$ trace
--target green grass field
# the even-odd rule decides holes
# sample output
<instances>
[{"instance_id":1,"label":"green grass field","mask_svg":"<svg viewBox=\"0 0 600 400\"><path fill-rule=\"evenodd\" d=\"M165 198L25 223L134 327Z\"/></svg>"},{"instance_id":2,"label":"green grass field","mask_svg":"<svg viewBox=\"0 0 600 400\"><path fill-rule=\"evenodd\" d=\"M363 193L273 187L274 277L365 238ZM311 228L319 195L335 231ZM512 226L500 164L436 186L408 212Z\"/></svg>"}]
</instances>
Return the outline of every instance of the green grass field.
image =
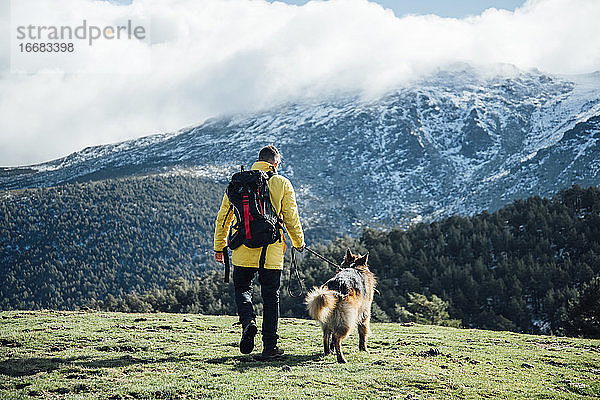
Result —
<instances>
[{"instance_id":1,"label":"green grass field","mask_svg":"<svg viewBox=\"0 0 600 400\"><path fill-rule=\"evenodd\" d=\"M600 341L417 325L373 324L369 355L358 351L356 331L343 344L349 364L337 365L335 355L322 356L320 327L312 320L282 319L280 325L281 345L286 351L286 358L273 362L257 362L253 357L240 354L238 348L240 329L234 317L170 314L123 314L117 313L35 311L33 312L0 312L0 399L38 398L91 399L341 399L534 398L563 399L600 397ZM258 335L255 352L262 350Z\"/></svg>"}]
</instances>

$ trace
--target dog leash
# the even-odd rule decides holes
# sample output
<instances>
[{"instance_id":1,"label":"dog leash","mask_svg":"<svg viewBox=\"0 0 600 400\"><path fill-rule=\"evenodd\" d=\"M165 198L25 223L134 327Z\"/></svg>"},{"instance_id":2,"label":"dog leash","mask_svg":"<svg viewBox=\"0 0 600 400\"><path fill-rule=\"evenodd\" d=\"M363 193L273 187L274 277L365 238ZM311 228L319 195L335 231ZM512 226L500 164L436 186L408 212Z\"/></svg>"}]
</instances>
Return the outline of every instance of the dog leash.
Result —
<instances>
[{"instance_id":1,"label":"dog leash","mask_svg":"<svg viewBox=\"0 0 600 400\"><path fill-rule=\"evenodd\" d=\"M313 250L307 247L305 247L305 251L306 250L317 257L329 264L329 265L334 267L337 269L339 266L339 264L337 264L329 260L323 256L319 254Z\"/></svg>"},{"instance_id":2,"label":"dog leash","mask_svg":"<svg viewBox=\"0 0 600 400\"><path fill-rule=\"evenodd\" d=\"M288 293L290 297L295 298L300 297L304 292L304 287L302 279L300 277L297 265L296 256L295 252L297 251L302 252L293 247L292 246L291 257L291 264L290 275L288 283ZM337 269L339 266L313 250L305 246L305 250L319 258ZM292 276L293 272L295 274L300 290L297 294L293 293L291 288Z\"/></svg>"},{"instance_id":3,"label":"dog leash","mask_svg":"<svg viewBox=\"0 0 600 400\"><path fill-rule=\"evenodd\" d=\"M291 256L291 263L290 274L288 282L288 293L291 298L297 298L301 296L304 292L304 286L301 278L300 277L297 265L295 252L297 251L295 247L292 247ZM292 274L295 272L296 277L300 291L296 294L293 293L291 288L292 280Z\"/></svg>"}]
</instances>

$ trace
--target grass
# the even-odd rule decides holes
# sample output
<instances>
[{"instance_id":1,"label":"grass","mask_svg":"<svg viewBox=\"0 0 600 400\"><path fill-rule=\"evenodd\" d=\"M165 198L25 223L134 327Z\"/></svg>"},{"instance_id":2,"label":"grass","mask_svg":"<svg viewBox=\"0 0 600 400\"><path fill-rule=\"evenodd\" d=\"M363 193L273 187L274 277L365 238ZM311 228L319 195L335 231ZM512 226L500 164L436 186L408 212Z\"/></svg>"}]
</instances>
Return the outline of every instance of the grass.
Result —
<instances>
[{"instance_id":1,"label":"grass","mask_svg":"<svg viewBox=\"0 0 600 400\"><path fill-rule=\"evenodd\" d=\"M356 331L342 344L349 364L337 364L334 355L322 357L320 328L315 321L282 318L280 324L281 346L286 349L287 358L273 362L260 362L238 352L240 330L235 317L170 314L131 314L91 312L15 311L0 313L0 399L44 398L89 399L384 399L472 398L573 399L600 397L600 341L417 325L373 324L369 345L371 354L358 351ZM254 352L261 351L259 342Z\"/></svg>"}]
</instances>

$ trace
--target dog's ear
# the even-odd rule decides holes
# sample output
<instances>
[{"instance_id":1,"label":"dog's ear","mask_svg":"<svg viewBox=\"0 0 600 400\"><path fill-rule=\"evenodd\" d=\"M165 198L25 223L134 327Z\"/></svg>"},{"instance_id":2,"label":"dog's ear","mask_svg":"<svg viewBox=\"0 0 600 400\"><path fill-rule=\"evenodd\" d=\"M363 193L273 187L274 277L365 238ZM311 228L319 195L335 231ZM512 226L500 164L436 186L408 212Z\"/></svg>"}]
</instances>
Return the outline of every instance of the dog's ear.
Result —
<instances>
[{"instance_id":1,"label":"dog's ear","mask_svg":"<svg viewBox=\"0 0 600 400\"><path fill-rule=\"evenodd\" d=\"M368 261L368 257L369 253L368 252L363 256L358 258L355 263L358 266L366 266Z\"/></svg>"},{"instance_id":2,"label":"dog's ear","mask_svg":"<svg viewBox=\"0 0 600 400\"><path fill-rule=\"evenodd\" d=\"M351 252L349 248L347 248L346 254L345 256L344 263L350 263L354 261L354 257Z\"/></svg>"}]
</instances>

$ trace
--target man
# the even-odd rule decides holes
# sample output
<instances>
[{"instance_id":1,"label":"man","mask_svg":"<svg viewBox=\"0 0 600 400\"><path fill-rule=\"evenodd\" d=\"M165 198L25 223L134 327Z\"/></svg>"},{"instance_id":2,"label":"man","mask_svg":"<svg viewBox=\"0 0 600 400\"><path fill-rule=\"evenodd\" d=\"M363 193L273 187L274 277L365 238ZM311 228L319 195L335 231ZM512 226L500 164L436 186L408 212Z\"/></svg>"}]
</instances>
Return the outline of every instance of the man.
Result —
<instances>
[{"instance_id":1,"label":"man","mask_svg":"<svg viewBox=\"0 0 600 400\"><path fill-rule=\"evenodd\" d=\"M257 332L252 300L252 281L257 271L263 302L263 315L262 334L263 344L262 359L268 359L282 355L284 351L277 346L278 337L277 332L279 313L279 289L285 251L286 247L282 230L281 233L282 240L267 246L264 268L258 268L261 255L261 248L248 248L244 244L233 250L232 258L235 298L240 322L242 326L242 337L240 343L240 351L244 354L250 354L254 347L254 338ZM301 251L305 248L303 231L299 219L294 190L289 180L277 174L277 169L281 162L281 154L274 145L268 145L261 150L257 161L252 165L252 170L270 171L274 174L268 181L270 198L275 213L282 221L294 247ZM229 212L231 204L225 193L216 221L214 240L215 260L223 264L223 250L227 243L227 235L234 219L234 213Z\"/></svg>"}]
</instances>

